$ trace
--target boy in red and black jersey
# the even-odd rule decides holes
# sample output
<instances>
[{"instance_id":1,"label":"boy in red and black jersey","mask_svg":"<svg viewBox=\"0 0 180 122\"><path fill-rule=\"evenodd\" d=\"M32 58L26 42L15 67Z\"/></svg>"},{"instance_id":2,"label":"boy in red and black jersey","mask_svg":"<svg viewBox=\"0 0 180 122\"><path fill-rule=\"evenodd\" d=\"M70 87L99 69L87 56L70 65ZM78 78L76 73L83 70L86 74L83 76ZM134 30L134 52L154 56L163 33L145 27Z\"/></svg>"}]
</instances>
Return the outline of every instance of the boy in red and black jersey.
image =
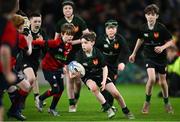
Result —
<instances>
[{"instance_id":1,"label":"boy in red and black jersey","mask_svg":"<svg viewBox=\"0 0 180 122\"><path fill-rule=\"evenodd\" d=\"M52 40L46 41L48 42L43 41L39 41L41 44L41 45L45 45L49 48L45 56L42 60L42 68L44 75L45 78L49 83L51 87L51 89L46 91L45 93L39 96L39 103L38 110L41 111L42 111L42 107L43 101L47 98L51 96L53 96L53 101L52 99L51 105L48 111L50 113L55 116L59 116L58 112L55 109L59 100L64 89L63 79L62 74L63 76L63 68L67 63L67 59L68 55L72 49L72 46L70 42L72 41L74 33L74 27L73 25L69 23L65 23L61 28L61 37L60 39ZM32 42L38 44L38 39L37 41Z\"/></svg>"},{"instance_id":2,"label":"boy in red and black jersey","mask_svg":"<svg viewBox=\"0 0 180 122\"><path fill-rule=\"evenodd\" d=\"M75 27L75 34L72 43L73 44L73 48L72 50L68 56L68 61L70 62L74 60L74 56L77 51L81 48L80 43L80 39L81 35L89 32L86 22L83 19L83 18L75 14L75 3L71 0L63 0L62 5L62 9L64 17L59 20L56 26L56 28L55 39L56 39L60 36L61 30L61 26L65 23L72 23ZM73 81L71 78L70 80L68 74L65 74L65 78L67 85L67 89L69 101L69 112L76 112L76 105L80 95L81 85L81 81Z\"/></svg>"},{"instance_id":3,"label":"boy in red and black jersey","mask_svg":"<svg viewBox=\"0 0 180 122\"><path fill-rule=\"evenodd\" d=\"M19 0L0 0L0 59L1 57L0 66L0 121L4 120L3 119L3 113L2 100L3 90L7 88L8 84L12 84L16 79L16 77L12 71L13 61L11 57L11 52L14 47L16 43L17 36L16 34L16 30L12 23L9 19L9 17L12 17L15 12L19 9Z\"/></svg>"}]
</instances>

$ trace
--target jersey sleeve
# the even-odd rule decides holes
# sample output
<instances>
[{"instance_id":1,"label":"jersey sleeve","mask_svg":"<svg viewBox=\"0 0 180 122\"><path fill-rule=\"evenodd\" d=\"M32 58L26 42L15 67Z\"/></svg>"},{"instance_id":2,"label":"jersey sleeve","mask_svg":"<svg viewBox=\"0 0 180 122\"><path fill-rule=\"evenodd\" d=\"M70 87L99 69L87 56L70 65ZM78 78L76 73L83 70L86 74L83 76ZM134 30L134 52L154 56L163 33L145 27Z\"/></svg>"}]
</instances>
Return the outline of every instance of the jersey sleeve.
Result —
<instances>
[{"instance_id":1,"label":"jersey sleeve","mask_svg":"<svg viewBox=\"0 0 180 122\"><path fill-rule=\"evenodd\" d=\"M56 29L55 27L56 33L61 33L61 21L58 21L57 25L56 23Z\"/></svg>"},{"instance_id":2,"label":"jersey sleeve","mask_svg":"<svg viewBox=\"0 0 180 122\"><path fill-rule=\"evenodd\" d=\"M138 28L137 39L143 39L144 35L143 34L143 26L142 26Z\"/></svg>"},{"instance_id":3,"label":"jersey sleeve","mask_svg":"<svg viewBox=\"0 0 180 122\"><path fill-rule=\"evenodd\" d=\"M127 42L124 37L121 36L120 39L121 50L118 57L117 62L118 63L122 62L126 64L128 61L129 56L130 52Z\"/></svg>"},{"instance_id":4,"label":"jersey sleeve","mask_svg":"<svg viewBox=\"0 0 180 122\"><path fill-rule=\"evenodd\" d=\"M75 55L75 61L76 61L82 64L82 63L81 54L82 56L81 51L83 50L79 50Z\"/></svg>"},{"instance_id":5,"label":"jersey sleeve","mask_svg":"<svg viewBox=\"0 0 180 122\"><path fill-rule=\"evenodd\" d=\"M105 59L103 55L98 48L97 50L96 48L97 54L98 59L99 57L101 67L105 67L106 65Z\"/></svg>"},{"instance_id":6,"label":"jersey sleeve","mask_svg":"<svg viewBox=\"0 0 180 122\"><path fill-rule=\"evenodd\" d=\"M162 25L163 33L163 40L166 41L170 41L172 39L172 35L167 29L164 25Z\"/></svg>"},{"instance_id":7,"label":"jersey sleeve","mask_svg":"<svg viewBox=\"0 0 180 122\"><path fill-rule=\"evenodd\" d=\"M78 17L79 21L79 24L83 32L85 29L87 29L87 25L85 21L80 17Z\"/></svg>"},{"instance_id":8,"label":"jersey sleeve","mask_svg":"<svg viewBox=\"0 0 180 122\"><path fill-rule=\"evenodd\" d=\"M100 50L102 50L103 46L103 42L101 41L103 41L103 37L99 36L101 37L98 37L95 43L95 47L99 49Z\"/></svg>"},{"instance_id":9,"label":"jersey sleeve","mask_svg":"<svg viewBox=\"0 0 180 122\"><path fill-rule=\"evenodd\" d=\"M15 28L11 22L8 22L3 32L1 39L1 45L7 45L11 47L12 49L16 44L17 38L17 34L18 34Z\"/></svg>"},{"instance_id":10,"label":"jersey sleeve","mask_svg":"<svg viewBox=\"0 0 180 122\"><path fill-rule=\"evenodd\" d=\"M26 40L24 36L25 35L19 34L19 40L18 47L22 49L27 49L28 48L27 44L28 45Z\"/></svg>"}]
</instances>

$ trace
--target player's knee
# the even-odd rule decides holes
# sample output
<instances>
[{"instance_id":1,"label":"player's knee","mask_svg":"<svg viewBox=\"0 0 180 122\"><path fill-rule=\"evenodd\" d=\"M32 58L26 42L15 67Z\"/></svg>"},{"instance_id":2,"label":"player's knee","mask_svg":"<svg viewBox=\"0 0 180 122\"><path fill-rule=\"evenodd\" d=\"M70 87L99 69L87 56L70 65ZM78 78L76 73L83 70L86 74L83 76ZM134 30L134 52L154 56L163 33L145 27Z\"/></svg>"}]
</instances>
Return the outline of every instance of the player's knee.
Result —
<instances>
[{"instance_id":1,"label":"player's knee","mask_svg":"<svg viewBox=\"0 0 180 122\"><path fill-rule=\"evenodd\" d=\"M24 87L24 89L27 93L28 92L31 90L31 86L29 82L28 81Z\"/></svg>"},{"instance_id":2,"label":"player's knee","mask_svg":"<svg viewBox=\"0 0 180 122\"><path fill-rule=\"evenodd\" d=\"M157 80L154 78L149 78L148 81L152 86L155 82Z\"/></svg>"},{"instance_id":3,"label":"player's knee","mask_svg":"<svg viewBox=\"0 0 180 122\"><path fill-rule=\"evenodd\" d=\"M96 93L98 90L97 86L93 86L92 88L91 86L91 91L94 93Z\"/></svg>"},{"instance_id":4,"label":"player's knee","mask_svg":"<svg viewBox=\"0 0 180 122\"><path fill-rule=\"evenodd\" d=\"M115 99L118 99L120 96L121 95L117 92L113 92L112 95Z\"/></svg>"}]
</instances>

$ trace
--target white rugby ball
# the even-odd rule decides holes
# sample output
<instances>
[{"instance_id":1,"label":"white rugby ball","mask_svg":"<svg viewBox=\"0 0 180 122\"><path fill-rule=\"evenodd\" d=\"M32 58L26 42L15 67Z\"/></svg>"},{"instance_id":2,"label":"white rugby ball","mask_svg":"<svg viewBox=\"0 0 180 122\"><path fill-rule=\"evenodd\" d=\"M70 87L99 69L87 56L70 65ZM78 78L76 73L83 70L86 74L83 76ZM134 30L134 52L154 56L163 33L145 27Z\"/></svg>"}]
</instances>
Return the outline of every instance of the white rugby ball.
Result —
<instances>
[{"instance_id":1,"label":"white rugby ball","mask_svg":"<svg viewBox=\"0 0 180 122\"><path fill-rule=\"evenodd\" d=\"M85 68L82 66L84 65L82 65L76 61L71 61L68 66L68 68L71 73L80 72L82 78L85 74Z\"/></svg>"}]
</instances>

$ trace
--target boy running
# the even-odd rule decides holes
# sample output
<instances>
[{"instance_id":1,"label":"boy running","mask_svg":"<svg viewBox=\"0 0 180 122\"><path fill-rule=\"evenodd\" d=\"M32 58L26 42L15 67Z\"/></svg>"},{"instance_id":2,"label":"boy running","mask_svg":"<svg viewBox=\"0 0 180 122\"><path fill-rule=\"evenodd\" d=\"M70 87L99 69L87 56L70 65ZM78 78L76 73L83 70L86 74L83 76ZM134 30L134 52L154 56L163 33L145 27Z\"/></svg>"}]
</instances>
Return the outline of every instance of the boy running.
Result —
<instances>
[{"instance_id":1,"label":"boy running","mask_svg":"<svg viewBox=\"0 0 180 122\"><path fill-rule=\"evenodd\" d=\"M152 87L156 80L156 76L155 72L157 72L161 88L162 88L163 97L165 106L165 110L169 113L173 113L173 110L168 98L168 87L166 79L166 66L167 62L166 55L166 48L167 48L173 45L172 36L170 33L162 23L157 22L157 20L159 16L159 9L155 4L151 4L146 7L144 11L147 22L147 23L143 25L140 29L140 33L139 33L137 42L133 52L129 58L129 61L133 63L135 60L136 54L138 50L141 46L143 43L144 47L144 53L147 71L148 76L148 80L146 86L146 99L143 106L142 111L143 114L148 114L149 112L150 103L152 92Z\"/></svg>"}]
</instances>

